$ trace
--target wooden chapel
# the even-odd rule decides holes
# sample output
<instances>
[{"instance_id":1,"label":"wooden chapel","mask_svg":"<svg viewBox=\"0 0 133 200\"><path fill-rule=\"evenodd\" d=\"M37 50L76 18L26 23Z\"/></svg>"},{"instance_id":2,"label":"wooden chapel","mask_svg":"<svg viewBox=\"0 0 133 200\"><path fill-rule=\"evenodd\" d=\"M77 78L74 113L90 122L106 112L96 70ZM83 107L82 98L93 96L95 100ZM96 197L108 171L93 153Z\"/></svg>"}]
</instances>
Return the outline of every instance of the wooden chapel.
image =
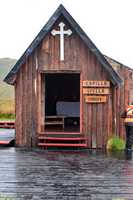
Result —
<instances>
[{"instance_id":1,"label":"wooden chapel","mask_svg":"<svg viewBox=\"0 0 133 200\"><path fill-rule=\"evenodd\" d=\"M15 90L16 129L16 146L23 147L46 147L50 146L61 147L75 147L98 148L106 148L107 140L114 134L124 138L125 136L124 128L120 116L120 112L124 109L126 105L132 101L132 93L129 95L129 89L132 88L132 69L128 68L117 62L103 55L72 17L64 7L60 5L52 16L33 41L6 77L4 81L14 86Z\"/></svg>"}]
</instances>

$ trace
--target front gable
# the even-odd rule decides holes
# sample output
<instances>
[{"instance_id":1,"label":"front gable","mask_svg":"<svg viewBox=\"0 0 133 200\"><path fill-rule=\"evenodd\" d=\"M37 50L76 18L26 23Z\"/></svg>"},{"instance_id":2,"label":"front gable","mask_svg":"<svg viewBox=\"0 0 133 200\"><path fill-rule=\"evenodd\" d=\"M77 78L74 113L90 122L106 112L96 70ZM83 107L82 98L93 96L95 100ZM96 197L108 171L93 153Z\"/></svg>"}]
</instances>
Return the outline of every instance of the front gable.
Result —
<instances>
[{"instance_id":1,"label":"front gable","mask_svg":"<svg viewBox=\"0 0 133 200\"><path fill-rule=\"evenodd\" d=\"M52 28L45 37L42 41L37 49L38 61L38 70L41 72L56 72L60 71L61 72L69 72L82 73L82 77L85 81L86 79L91 80L110 80L110 77L108 72L106 71L92 51L88 48L86 44L81 38L75 31L73 28L65 18L61 17L53 26ZM69 29L72 30L72 34L69 36L65 36L64 43L64 61L60 61L60 39L59 35L53 36L51 33L52 30L59 30L59 25L62 21L65 25L64 29L67 30Z\"/></svg>"},{"instance_id":2,"label":"front gable","mask_svg":"<svg viewBox=\"0 0 133 200\"><path fill-rule=\"evenodd\" d=\"M62 16L55 22L55 23L51 29L42 41L39 46L38 51L38 67L40 71L45 71L49 70L53 71L58 70L77 71L79 71L80 73L82 64L84 58L81 58L84 56L85 58L85 53L87 54L86 50L89 51L85 44L75 31L73 28L66 19ZM63 22L65 24L64 28L65 32L67 30L71 30L72 32L73 33L69 36L65 35L64 38L64 59L65 60L61 61L60 56L60 36L58 35L53 36L51 33L52 30L58 30L59 32L59 24ZM83 50L81 53L81 49Z\"/></svg>"}]
</instances>

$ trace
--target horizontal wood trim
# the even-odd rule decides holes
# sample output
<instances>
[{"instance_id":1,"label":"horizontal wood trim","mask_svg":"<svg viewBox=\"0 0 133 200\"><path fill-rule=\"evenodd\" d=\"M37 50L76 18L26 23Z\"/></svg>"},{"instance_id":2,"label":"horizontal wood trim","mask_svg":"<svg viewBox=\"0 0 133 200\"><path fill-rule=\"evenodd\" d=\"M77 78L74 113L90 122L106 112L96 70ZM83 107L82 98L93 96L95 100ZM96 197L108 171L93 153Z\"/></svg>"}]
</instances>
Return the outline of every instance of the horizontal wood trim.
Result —
<instances>
[{"instance_id":1,"label":"horizontal wood trim","mask_svg":"<svg viewBox=\"0 0 133 200\"><path fill-rule=\"evenodd\" d=\"M38 70L39 73L70 73L68 74L73 73L79 73L79 75L81 71L77 70L68 70L70 69L66 70L61 70L57 69L59 70Z\"/></svg>"},{"instance_id":2,"label":"horizontal wood trim","mask_svg":"<svg viewBox=\"0 0 133 200\"><path fill-rule=\"evenodd\" d=\"M47 137L39 136L38 139L41 140L56 140L56 141L60 140L63 141L61 140L65 141L69 140L70 141L77 141L86 140L86 138L84 137L73 137L75 138L69 137Z\"/></svg>"}]
</instances>

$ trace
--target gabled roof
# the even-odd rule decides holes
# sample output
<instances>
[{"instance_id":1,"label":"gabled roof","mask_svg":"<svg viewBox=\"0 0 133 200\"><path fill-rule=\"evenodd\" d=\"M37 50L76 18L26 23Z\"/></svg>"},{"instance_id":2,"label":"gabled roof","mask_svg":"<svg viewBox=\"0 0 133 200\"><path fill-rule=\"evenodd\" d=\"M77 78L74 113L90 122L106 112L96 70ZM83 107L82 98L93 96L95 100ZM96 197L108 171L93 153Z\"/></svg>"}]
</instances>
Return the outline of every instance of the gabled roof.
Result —
<instances>
[{"instance_id":1,"label":"gabled roof","mask_svg":"<svg viewBox=\"0 0 133 200\"><path fill-rule=\"evenodd\" d=\"M63 6L64 5L60 5L52 16L49 20L36 37L17 62L5 78L4 81L8 83L9 84L14 84L15 80L15 78L14 78L17 73L22 65L23 64L24 64L28 56L31 55L34 50L40 43L46 35L51 29L54 24L61 15L63 15L75 31L88 47L91 51L97 58L98 60L108 73L110 78L110 79L114 85L120 85L122 81L120 77L115 71L112 67L107 61L104 57L104 56L93 43L88 37L78 24L67 11Z\"/></svg>"},{"instance_id":2,"label":"gabled roof","mask_svg":"<svg viewBox=\"0 0 133 200\"><path fill-rule=\"evenodd\" d=\"M122 62L117 61L114 59L106 55L103 56L106 58L106 59L110 64L113 68L114 69L119 68L117 67L121 67L131 71L133 71L133 68L130 67L126 65L121 63ZM116 70L115 69L115 71L116 71Z\"/></svg>"}]
</instances>

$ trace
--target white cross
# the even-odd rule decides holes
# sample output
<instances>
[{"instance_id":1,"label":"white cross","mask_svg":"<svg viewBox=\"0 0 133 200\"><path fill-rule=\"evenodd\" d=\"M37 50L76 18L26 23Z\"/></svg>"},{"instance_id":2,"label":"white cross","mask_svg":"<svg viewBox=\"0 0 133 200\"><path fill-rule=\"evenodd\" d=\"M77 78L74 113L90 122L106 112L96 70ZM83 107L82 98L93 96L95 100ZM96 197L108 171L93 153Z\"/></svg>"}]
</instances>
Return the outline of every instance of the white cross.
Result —
<instances>
[{"instance_id":1,"label":"white cross","mask_svg":"<svg viewBox=\"0 0 133 200\"><path fill-rule=\"evenodd\" d=\"M60 35L60 60L63 61L64 59L64 36L65 34L69 36L73 33L72 32L70 29L66 30L64 30L64 27L65 25L62 21L59 25L60 29L59 31L55 30L55 29L51 31L51 34L54 36L58 34Z\"/></svg>"}]
</instances>

